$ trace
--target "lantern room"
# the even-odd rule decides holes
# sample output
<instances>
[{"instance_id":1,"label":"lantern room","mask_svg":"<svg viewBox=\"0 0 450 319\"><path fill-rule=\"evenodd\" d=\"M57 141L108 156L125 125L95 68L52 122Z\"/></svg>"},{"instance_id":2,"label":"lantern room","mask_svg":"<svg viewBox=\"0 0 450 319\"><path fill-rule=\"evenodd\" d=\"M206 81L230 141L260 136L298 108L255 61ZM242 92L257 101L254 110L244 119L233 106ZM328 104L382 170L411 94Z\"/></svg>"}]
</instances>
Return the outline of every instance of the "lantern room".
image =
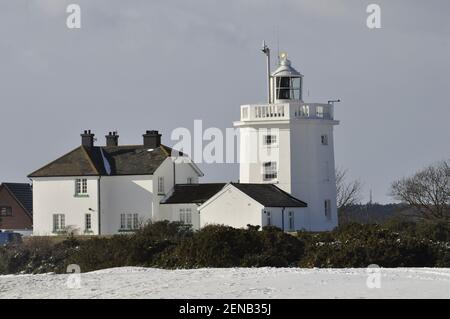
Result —
<instances>
[{"instance_id":1,"label":"lantern room","mask_svg":"<svg viewBox=\"0 0 450 319\"><path fill-rule=\"evenodd\" d=\"M271 95L272 103L291 101L302 101L302 89L303 75L293 68L290 61L287 57L287 53L281 53L279 57L279 65L277 69L271 74L270 87L271 85Z\"/></svg>"}]
</instances>

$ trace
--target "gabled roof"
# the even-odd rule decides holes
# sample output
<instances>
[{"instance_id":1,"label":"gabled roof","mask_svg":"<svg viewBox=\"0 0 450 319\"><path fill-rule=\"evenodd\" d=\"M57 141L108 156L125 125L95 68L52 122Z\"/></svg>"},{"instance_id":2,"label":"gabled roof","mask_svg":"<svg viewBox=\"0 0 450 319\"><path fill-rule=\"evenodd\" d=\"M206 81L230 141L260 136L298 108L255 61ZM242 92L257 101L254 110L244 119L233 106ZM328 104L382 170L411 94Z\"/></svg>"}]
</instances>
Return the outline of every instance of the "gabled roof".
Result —
<instances>
[{"instance_id":1,"label":"gabled roof","mask_svg":"<svg viewBox=\"0 0 450 319\"><path fill-rule=\"evenodd\" d=\"M265 207L307 207L306 203L294 197L288 193L282 190L273 184L257 184L235 183L229 183L238 189L261 204Z\"/></svg>"},{"instance_id":2,"label":"gabled roof","mask_svg":"<svg viewBox=\"0 0 450 319\"><path fill-rule=\"evenodd\" d=\"M205 202L210 198L221 190L227 183L206 183L204 184L179 184L175 185L172 193L168 195L168 197L162 200L160 204L183 204L190 203L201 204Z\"/></svg>"},{"instance_id":3,"label":"gabled roof","mask_svg":"<svg viewBox=\"0 0 450 319\"><path fill-rule=\"evenodd\" d=\"M111 147L101 146L88 147L80 146L52 162L32 173L27 177L53 177L76 176L122 175L152 175L162 163L163 161L171 156L172 149L166 146L162 145L154 149L149 149L141 145L129 145L125 146L115 146ZM192 164L195 170L198 170L194 164Z\"/></svg>"},{"instance_id":4,"label":"gabled roof","mask_svg":"<svg viewBox=\"0 0 450 319\"><path fill-rule=\"evenodd\" d=\"M24 209L31 217L33 209L32 193L32 189L30 184L24 183L2 183L0 186L2 186L7 189L10 193Z\"/></svg>"},{"instance_id":5,"label":"gabled roof","mask_svg":"<svg viewBox=\"0 0 450 319\"><path fill-rule=\"evenodd\" d=\"M230 185L236 188L265 207L307 207L306 203L296 198L272 184L266 184L224 183L208 183L204 184L179 184L175 185L173 192L160 202L163 204L185 204L190 203L203 204L221 191L225 186Z\"/></svg>"}]
</instances>

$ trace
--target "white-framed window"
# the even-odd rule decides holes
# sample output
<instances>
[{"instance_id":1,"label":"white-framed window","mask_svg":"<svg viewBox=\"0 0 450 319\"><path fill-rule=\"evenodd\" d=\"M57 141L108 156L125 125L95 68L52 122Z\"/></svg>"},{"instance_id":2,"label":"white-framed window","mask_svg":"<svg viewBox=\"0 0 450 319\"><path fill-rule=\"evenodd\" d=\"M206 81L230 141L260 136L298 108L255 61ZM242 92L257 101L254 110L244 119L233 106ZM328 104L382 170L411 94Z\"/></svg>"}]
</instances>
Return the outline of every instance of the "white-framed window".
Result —
<instances>
[{"instance_id":1,"label":"white-framed window","mask_svg":"<svg viewBox=\"0 0 450 319\"><path fill-rule=\"evenodd\" d=\"M184 223L185 224L192 224L192 209L190 208L181 208L179 211L180 222Z\"/></svg>"},{"instance_id":2,"label":"white-framed window","mask_svg":"<svg viewBox=\"0 0 450 319\"><path fill-rule=\"evenodd\" d=\"M288 214L289 228L290 232L291 231L295 230L295 225L294 212L290 211Z\"/></svg>"},{"instance_id":3,"label":"white-framed window","mask_svg":"<svg viewBox=\"0 0 450 319\"><path fill-rule=\"evenodd\" d=\"M133 225L132 223L133 221L132 214L127 214L126 217L127 215L126 222L126 229L130 230L133 229Z\"/></svg>"},{"instance_id":4,"label":"white-framed window","mask_svg":"<svg viewBox=\"0 0 450 319\"><path fill-rule=\"evenodd\" d=\"M193 178L192 177L188 177L187 180L187 184L193 184Z\"/></svg>"},{"instance_id":5,"label":"white-framed window","mask_svg":"<svg viewBox=\"0 0 450 319\"><path fill-rule=\"evenodd\" d=\"M88 191L87 183L87 179L83 178L79 179L76 179L75 182L75 195L79 196L80 195L87 195Z\"/></svg>"},{"instance_id":6,"label":"white-framed window","mask_svg":"<svg viewBox=\"0 0 450 319\"><path fill-rule=\"evenodd\" d=\"M327 199L324 202L324 208L325 216L327 220L331 220L331 200Z\"/></svg>"},{"instance_id":7,"label":"white-framed window","mask_svg":"<svg viewBox=\"0 0 450 319\"><path fill-rule=\"evenodd\" d=\"M277 144L277 136L275 135L263 135L263 145L266 146L272 146Z\"/></svg>"},{"instance_id":8,"label":"white-framed window","mask_svg":"<svg viewBox=\"0 0 450 319\"><path fill-rule=\"evenodd\" d=\"M135 213L134 215L133 213L133 229L138 229L139 227L139 215Z\"/></svg>"},{"instance_id":9,"label":"white-framed window","mask_svg":"<svg viewBox=\"0 0 450 319\"><path fill-rule=\"evenodd\" d=\"M120 230L135 230L139 228L139 214L135 213L133 214L129 213L125 214L125 213L120 215Z\"/></svg>"},{"instance_id":10,"label":"white-framed window","mask_svg":"<svg viewBox=\"0 0 450 319\"><path fill-rule=\"evenodd\" d=\"M53 214L53 232L60 232L65 230L65 215L63 214Z\"/></svg>"},{"instance_id":11,"label":"white-framed window","mask_svg":"<svg viewBox=\"0 0 450 319\"><path fill-rule=\"evenodd\" d=\"M158 183L157 187L158 191L158 194L163 195L165 193L164 190L164 177L160 176L159 178L158 176Z\"/></svg>"},{"instance_id":12,"label":"white-framed window","mask_svg":"<svg viewBox=\"0 0 450 319\"><path fill-rule=\"evenodd\" d=\"M321 135L321 144L324 145L328 145L328 135L324 134L325 135Z\"/></svg>"},{"instance_id":13,"label":"white-framed window","mask_svg":"<svg viewBox=\"0 0 450 319\"><path fill-rule=\"evenodd\" d=\"M126 214L121 214L120 225L120 229L126 229Z\"/></svg>"},{"instance_id":14,"label":"white-framed window","mask_svg":"<svg viewBox=\"0 0 450 319\"><path fill-rule=\"evenodd\" d=\"M266 226L270 226L272 225L271 212L269 211L265 211L266 215Z\"/></svg>"},{"instance_id":15,"label":"white-framed window","mask_svg":"<svg viewBox=\"0 0 450 319\"><path fill-rule=\"evenodd\" d=\"M277 162L272 162L274 161L270 162L265 162L261 165L263 165L263 179L264 181L268 181L273 180L277 178Z\"/></svg>"},{"instance_id":16,"label":"white-framed window","mask_svg":"<svg viewBox=\"0 0 450 319\"><path fill-rule=\"evenodd\" d=\"M91 231L92 229L92 215L90 214L85 214L85 231Z\"/></svg>"},{"instance_id":17,"label":"white-framed window","mask_svg":"<svg viewBox=\"0 0 450 319\"><path fill-rule=\"evenodd\" d=\"M325 117L324 116L324 108L321 106L317 106L316 109L316 117L321 118Z\"/></svg>"},{"instance_id":18,"label":"white-framed window","mask_svg":"<svg viewBox=\"0 0 450 319\"><path fill-rule=\"evenodd\" d=\"M305 117L309 117L310 112L309 111L309 106L307 105L302 105L301 109L300 110L300 116Z\"/></svg>"}]
</instances>

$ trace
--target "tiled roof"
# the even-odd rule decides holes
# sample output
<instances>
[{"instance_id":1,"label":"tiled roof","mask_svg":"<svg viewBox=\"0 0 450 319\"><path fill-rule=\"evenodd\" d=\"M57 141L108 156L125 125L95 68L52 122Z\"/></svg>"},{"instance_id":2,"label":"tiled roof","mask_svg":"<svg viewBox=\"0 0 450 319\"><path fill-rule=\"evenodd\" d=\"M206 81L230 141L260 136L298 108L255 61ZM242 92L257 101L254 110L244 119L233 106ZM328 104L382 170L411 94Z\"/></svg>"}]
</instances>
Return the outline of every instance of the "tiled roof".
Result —
<instances>
[{"instance_id":1,"label":"tiled roof","mask_svg":"<svg viewBox=\"0 0 450 319\"><path fill-rule=\"evenodd\" d=\"M227 183L206 183L204 184L179 184L175 185L173 192L165 199L160 203L165 204L195 203L202 204L221 190Z\"/></svg>"},{"instance_id":2,"label":"tiled roof","mask_svg":"<svg viewBox=\"0 0 450 319\"><path fill-rule=\"evenodd\" d=\"M100 146L88 147L80 146L45 166L30 174L29 177L83 176L114 175L152 175L165 159L170 157L172 149L162 145L154 149L149 149L141 145L135 146L116 146L110 147Z\"/></svg>"},{"instance_id":3,"label":"tiled roof","mask_svg":"<svg viewBox=\"0 0 450 319\"><path fill-rule=\"evenodd\" d=\"M307 207L306 203L296 198L272 184L256 184L234 183L229 183L233 186L266 207ZM160 203L165 204L172 204L193 203L202 204L212 197L224 188L228 184L222 183L208 183L204 184L177 184L171 194Z\"/></svg>"},{"instance_id":4,"label":"tiled roof","mask_svg":"<svg viewBox=\"0 0 450 319\"><path fill-rule=\"evenodd\" d=\"M265 207L307 207L306 203L294 197L288 193L282 190L273 184L256 184L234 183L230 183L234 186L261 204Z\"/></svg>"},{"instance_id":5,"label":"tiled roof","mask_svg":"<svg viewBox=\"0 0 450 319\"><path fill-rule=\"evenodd\" d=\"M16 199L23 208L31 215L33 210L32 191L31 185L26 183L2 183L2 186L9 190L9 191Z\"/></svg>"}]
</instances>

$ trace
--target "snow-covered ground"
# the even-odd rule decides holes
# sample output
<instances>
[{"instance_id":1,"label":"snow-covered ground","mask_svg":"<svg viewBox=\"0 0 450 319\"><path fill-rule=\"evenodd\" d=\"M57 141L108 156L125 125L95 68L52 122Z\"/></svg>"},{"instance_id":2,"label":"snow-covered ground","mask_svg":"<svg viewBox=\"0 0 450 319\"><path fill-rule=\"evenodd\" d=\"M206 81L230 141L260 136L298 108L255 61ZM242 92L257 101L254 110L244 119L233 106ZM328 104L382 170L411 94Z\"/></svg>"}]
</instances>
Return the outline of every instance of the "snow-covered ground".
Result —
<instances>
[{"instance_id":1,"label":"snow-covered ground","mask_svg":"<svg viewBox=\"0 0 450 319\"><path fill-rule=\"evenodd\" d=\"M77 288L77 277L71 277L68 284L68 275L45 274L41 275L12 275L0 276L0 298L450 298L450 269L412 268L380 269L380 288L369 288L367 284L368 273L366 269L310 269L288 268L241 268L219 269L172 270L132 267L125 267L80 274L81 287ZM372 282L376 287L377 281L375 273Z\"/></svg>"}]
</instances>

